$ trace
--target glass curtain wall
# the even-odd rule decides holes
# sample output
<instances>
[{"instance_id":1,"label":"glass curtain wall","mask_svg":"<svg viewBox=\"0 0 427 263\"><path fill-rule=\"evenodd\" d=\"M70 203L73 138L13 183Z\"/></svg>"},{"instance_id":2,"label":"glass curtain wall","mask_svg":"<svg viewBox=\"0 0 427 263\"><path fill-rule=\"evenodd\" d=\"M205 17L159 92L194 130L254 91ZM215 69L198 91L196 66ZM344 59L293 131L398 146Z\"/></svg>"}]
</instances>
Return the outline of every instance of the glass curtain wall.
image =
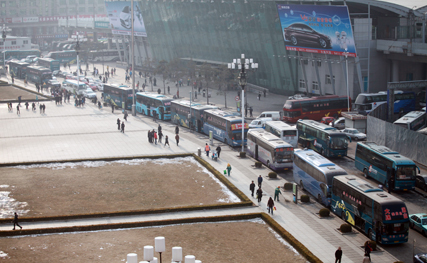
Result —
<instances>
[{"instance_id":1,"label":"glass curtain wall","mask_svg":"<svg viewBox=\"0 0 427 263\"><path fill-rule=\"evenodd\" d=\"M249 74L248 82L268 89L273 92L281 94L293 94L297 91L296 78L298 69L297 60L288 58L289 54L295 56L296 54L285 50L284 42L275 2L254 2L243 0L181 0L177 1L167 0L143 0L138 2L141 8L147 32L147 39L152 50L155 61L165 60L170 61L176 58L189 58L230 63L233 58L239 58L242 53L259 64L259 69L254 73Z\"/></svg>"}]
</instances>

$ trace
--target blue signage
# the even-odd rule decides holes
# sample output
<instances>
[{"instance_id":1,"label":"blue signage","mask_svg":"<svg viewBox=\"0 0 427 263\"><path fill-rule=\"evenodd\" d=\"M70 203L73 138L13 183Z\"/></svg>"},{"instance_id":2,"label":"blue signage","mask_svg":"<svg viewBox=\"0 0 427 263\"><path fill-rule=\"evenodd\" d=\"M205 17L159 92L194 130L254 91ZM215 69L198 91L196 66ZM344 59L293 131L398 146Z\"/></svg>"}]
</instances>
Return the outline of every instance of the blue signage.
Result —
<instances>
[{"instance_id":1,"label":"blue signage","mask_svg":"<svg viewBox=\"0 0 427 263\"><path fill-rule=\"evenodd\" d=\"M113 34L124 35L131 35L132 24L131 15L131 1L114 1L112 2L105 2L107 13L109 19ZM138 1L134 1L134 35L139 36L146 37L147 35L145 25L143 20L142 13L139 7Z\"/></svg>"},{"instance_id":2,"label":"blue signage","mask_svg":"<svg viewBox=\"0 0 427 263\"><path fill-rule=\"evenodd\" d=\"M347 55L350 57L356 57L356 48L354 42L353 34L347 6L332 6L310 5L292 5L278 4L277 7L283 35L287 50L334 55Z\"/></svg>"}]
</instances>

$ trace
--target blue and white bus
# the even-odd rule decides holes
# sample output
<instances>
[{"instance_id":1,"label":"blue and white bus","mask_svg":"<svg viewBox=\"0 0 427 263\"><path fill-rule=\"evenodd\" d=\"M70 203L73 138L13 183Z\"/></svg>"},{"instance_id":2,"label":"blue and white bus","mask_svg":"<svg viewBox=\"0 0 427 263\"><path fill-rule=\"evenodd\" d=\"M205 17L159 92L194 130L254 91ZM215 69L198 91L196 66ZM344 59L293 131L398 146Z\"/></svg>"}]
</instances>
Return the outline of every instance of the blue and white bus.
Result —
<instances>
[{"instance_id":1,"label":"blue and white bus","mask_svg":"<svg viewBox=\"0 0 427 263\"><path fill-rule=\"evenodd\" d=\"M422 129L426 127L426 112L424 111L411 111L404 116L400 118L393 123L394 124L399 126L413 131L417 131Z\"/></svg>"},{"instance_id":2,"label":"blue and white bus","mask_svg":"<svg viewBox=\"0 0 427 263\"><path fill-rule=\"evenodd\" d=\"M302 150L298 149L294 151L293 170L293 176L294 180L301 188L306 190L311 194L318 199L318 201L328 207L331 205L331 194L332 180L335 176L346 175L347 173L344 169L312 150L308 149Z\"/></svg>"},{"instance_id":3,"label":"blue and white bus","mask_svg":"<svg viewBox=\"0 0 427 263\"><path fill-rule=\"evenodd\" d=\"M48 68L52 71L55 71L60 69L60 62L57 60L50 58L40 58L37 60L37 64L40 66Z\"/></svg>"},{"instance_id":4,"label":"blue and white bus","mask_svg":"<svg viewBox=\"0 0 427 263\"><path fill-rule=\"evenodd\" d=\"M373 186L367 182L354 176L348 175L346 176L337 176L333 178L332 187L332 197L331 210L341 218L362 231L371 239L382 244L393 244L408 242L409 226L409 213L404 202L392 195L386 193L382 190Z\"/></svg>"},{"instance_id":5,"label":"blue and white bus","mask_svg":"<svg viewBox=\"0 0 427 263\"><path fill-rule=\"evenodd\" d=\"M171 101L174 99L171 97L167 97L167 96L152 92L138 92L136 95L136 108L137 112L141 113L144 115L151 116L155 115L157 119L164 120L171 120Z\"/></svg>"},{"instance_id":6,"label":"blue and white bus","mask_svg":"<svg viewBox=\"0 0 427 263\"><path fill-rule=\"evenodd\" d=\"M42 85L46 85L48 81L52 79L52 71L49 69L44 67L38 66L27 66L26 69L26 76L28 81Z\"/></svg>"},{"instance_id":7,"label":"blue and white bus","mask_svg":"<svg viewBox=\"0 0 427 263\"><path fill-rule=\"evenodd\" d=\"M133 90L132 88L127 86L128 85L108 84L104 84L103 97L104 101L110 104L123 109L130 110L132 106L133 102Z\"/></svg>"},{"instance_id":8,"label":"blue and white bus","mask_svg":"<svg viewBox=\"0 0 427 263\"><path fill-rule=\"evenodd\" d=\"M77 59L77 54L75 50L71 50L69 51L56 51L48 53L45 57L46 58L51 58L55 60L57 60L61 63L68 63L72 64L76 63ZM84 56L79 56L82 57Z\"/></svg>"},{"instance_id":9,"label":"blue and white bus","mask_svg":"<svg viewBox=\"0 0 427 263\"><path fill-rule=\"evenodd\" d=\"M297 128L296 126L292 126L287 124L282 121L267 121L265 125L265 130L271 133L286 142L290 144L295 148L297 148L298 144L298 133Z\"/></svg>"},{"instance_id":10,"label":"blue and white bus","mask_svg":"<svg viewBox=\"0 0 427 263\"><path fill-rule=\"evenodd\" d=\"M204 116L203 131L207 136L211 130L214 138L227 144L233 147L242 145L242 143L246 144L246 140L247 134L249 128L247 123L245 122L243 128L242 125L242 118L238 116L231 112L227 112L216 109L204 110ZM242 128L244 129L244 138L242 138Z\"/></svg>"},{"instance_id":11,"label":"blue and white bus","mask_svg":"<svg viewBox=\"0 0 427 263\"><path fill-rule=\"evenodd\" d=\"M248 130L247 139L247 150L250 155L263 163L268 167L276 171L281 171L288 170L292 168L292 162L294 147L288 143L287 143L261 128L256 128Z\"/></svg>"},{"instance_id":12,"label":"blue and white bus","mask_svg":"<svg viewBox=\"0 0 427 263\"><path fill-rule=\"evenodd\" d=\"M370 177L384 185L388 188L391 187L391 189L403 191L412 190L415 188L415 184L416 172L420 173L420 170L416 164L410 159L401 155L397 152L390 149L384 146L377 145L375 142L358 142L356 147L355 164L356 168L364 173L365 178ZM389 185L390 182L393 185Z\"/></svg>"},{"instance_id":13,"label":"blue and white bus","mask_svg":"<svg viewBox=\"0 0 427 263\"><path fill-rule=\"evenodd\" d=\"M33 56L40 57L41 53L41 51L36 49L32 49L30 50L6 50L1 52L0 55L0 63L3 64L3 57L4 57L6 61L12 59L17 59L19 60L24 59L28 56L35 55Z\"/></svg>"},{"instance_id":14,"label":"blue and white bus","mask_svg":"<svg viewBox=\"0 0 427 263\"><path fill-rule=\"evenodd\" d=\"M388 97L387 92L384 91L376 93L360 93L357 97L354 104L354 110L364 114L368 114L377 107L382 104L387 103ZM416 102L416 97L414 92L405 92L396 90L395 93L394 109L394 113L407 112L415 110Z\"/></svg>"},{"instance_id":15,"label":"blue and white bus","mask_svg":"<svg viewBox=\"0 0 427 263\"><path fill-rule=\"evenodd\" d=\"M62 88L66 89L69 92L73 94L79 95L83 95L83 93L87 90L88 86L83 82L71 79L65 79L62 84Z\"/></svg>"},{"instance_id":16,"label":"blue and white bus","mask_svg":"<svg viewBox=\"0 0 427 263\"><path fill-rule=\"evenodd\" d=\"M300 119L297 123L298 135L298 141L306 148L310 148L327 157L342 157L347 156L348 145L350 138L345 134L340 132L335 128L328 125L311 120L304 120Z\"/></svg>"},{"instance_id":17,"label":"blue and white bus","mask_svg":"<svg viewBox=\"0 0 427 263\"><path fill-rule=\"evenodd\" d=\"M186 100L175 100L171 102L171 116L172 122L186 128L193 129L198 132L203 133L204 111L210 109L217 109L218 107L211 105L204 105L197 103L191 102L191 119L189 119L190 115L190 101Z\"/></svg>"}]
</instances>

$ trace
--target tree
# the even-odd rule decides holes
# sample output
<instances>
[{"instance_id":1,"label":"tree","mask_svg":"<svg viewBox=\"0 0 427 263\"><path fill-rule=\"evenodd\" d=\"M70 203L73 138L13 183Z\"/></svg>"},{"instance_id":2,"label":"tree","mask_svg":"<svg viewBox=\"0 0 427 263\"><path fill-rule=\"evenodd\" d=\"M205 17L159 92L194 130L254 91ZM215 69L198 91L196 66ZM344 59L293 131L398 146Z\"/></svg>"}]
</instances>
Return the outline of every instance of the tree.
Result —
<instances>
[{"instance_id":1,"label":"tree","mask_svg":"<svg viewBox=\"0 0 427 263\"><path fill-rule=\"evenodd\" d=\"M164 94L166 94L165 87L165 82L168 78L168 72L169 68L168 66L168 62L164 60L160 61L155 71L155 74L159 74L162 75L163 81L164 90Z\"/></svg>"}]
</instances>

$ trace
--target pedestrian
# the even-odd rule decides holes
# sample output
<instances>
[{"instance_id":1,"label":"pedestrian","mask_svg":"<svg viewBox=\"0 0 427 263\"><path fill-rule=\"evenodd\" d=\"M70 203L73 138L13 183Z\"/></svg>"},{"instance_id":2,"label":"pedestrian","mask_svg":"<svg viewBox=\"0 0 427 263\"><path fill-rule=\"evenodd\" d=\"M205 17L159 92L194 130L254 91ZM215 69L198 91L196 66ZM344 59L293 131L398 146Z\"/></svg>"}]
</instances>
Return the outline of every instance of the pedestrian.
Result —
<instances>
[{"instance_id":1,"label":"pedestrian","mask_svg":"<svg viewBox=\"0 0 427 263\"><path fill-rule=\"evenodd\" d=\"M158 136L157 138L157 134L153 129L155 143L157 146L157 142Z\"/></svg>"},{"instance_id":2,"label":"pedestrian","mask_svg":"<svg viewBox=\"0 0 427 263\"><path fill-rule=\"evenodd\" d=\"M120 126L121 122L119 118L117 120L118 129L120 132Z\"/></svg>"},{"instance_id":3,"label":"pedestrian","mask_svg":"<svg viewBox=\"0 0 427 263\"><path fill-rule=\"evenodd\" d=\"M261 92L259 92L258 95L258 100L260 100L261 96Z\"/></svg>"},{"instance_id":4,"label":"pedestrian","mask_svg":"<svg viewBox=\"0 0 427 263\"><path fill-rule=\"evenodd\" d=\"M16 108L17 108L17 115L20 115L20 108L19 103Z\"/></svg>"},{"instance_id":5,"label":"pedestrian","mask_svg":"<svg viewBox=\"0 0 427 263\"><path fill-rule=\"evenodd\" d=\"M274 202L272 198L273 197L270 197L267 203L267 207L269 214L270 212L272 216L273 214Z\"/></svg>"},{"instance_id":6,"label":"pedestrian","mask_svg":"<svg viewBox=\"0 0 427 263\"><path fill-rule=\"evenodd\" d=\"M18 96L18 102L20 106L21 101L21 97L23 96Z\"/></svg>"},{"instance_id":7,"label":"pedestrian","mask_svg":"<svg viewBox=\"0 0 427 263\"><path fill-rule=\"evenodd\" d=\"M176 125L175 132L175 134L179 134L179 129L178 125Z\"/></svg>"},{"instance_id":8,"label":"pedestrian","mask_svg":"<svg viewBox=\"0 0 427 263\"><path fill-rule=\"evenodd\" d=\"M206 143L205 148L206 156L209 157L210 146Z\"/></svg>"},{"instance_id":9,"label":"pedestrian","mask_svg":"<svg viewBox=\"0 0 427 263\"><path fill-rule=\"evenodd\" d=\"M28 110L29 105L28 101L26 101L25 106L26 106L26 110Z\"/></svg>"},{"instance_id":10,"label":"pedestrian","mask_svg":"<svg viewBox=\"0 0 427 263\"><path fill-rule=\"evenodd\" d=\"M165 145L163 146L166 146L166 144L170 147L168 139L168 137L166 134L165 139Z\"/></svg>"},{"instance_id":11,"label":"pedestrian","mask_svg":"<svg viewBox=\"0 0 427 263\"><path fill-rule=\"evenodd\" d=\"M365 245L364 251L365 249L365 255L367 255L369 259L369 263L371 261L370 254L372 250L372 248L369 241L367 241Z\"/></svg>"},{"instance_id":12,"label":"pedestrian","mask_svg":"<svg viewBox=\"0 0 427 263\"><path fill-rule=\"evenodd\" d=\"M248 116L248 108L249 107L245 106L245 116Z\"/></svg>"},{"instance_id":13,"label":"pedestrian","mask_svg":"<svg viewBox=\"0 0 427 263\"><path fill-rule=\"evenodd\" d=\"M32 106L32 111L35 111L36 109L35 103L33 101Z\"/></svg>"},{"instance_id":14,"label":"pedestrian","mask_svg":"<svg viewBox=\"0 0 427 263\"><path fill-rule=\"evenodd\" d=\"M364 256L362 263L370 263L371 262L369 257L368 254L365 253Z\"/></svg>"},{"instance_id":15,"label":"pedestrian","mask_svg":"<svg viewBox=\"0 0 427 263\"><path fill-rule=\"evenodd\" d=\"M254 181L252 181L249 188L251 192L251 196L254 197L255 184Z\"/></svg>"},{"instance_id":16,"label":"pedestrian","mask_svg":"<svg viewBox=\"0 0 427 263\"><path fill-rule=\"evenodd\" d=\"M18 226L19 226L22 231L22 226L19 225L18 220L18 216L16 212L14 214L14 220L13 218L12 222L14 225L12 230L15 230L15 227Z\"/></svg>"},{"instance_id":17,"label":"pedestrian","mask_svg":"<svg viewBox=\"0 0 427 263\"><path fill-rule=\"evenodd\" d=\"M252 112L253 114L253 109L251 106L249 109L250 117L253 117Z\"/></svg>"},{"instance_id":18,"label":"pedestrian","mask_svg":"<svg viewBox=\"0 0 427 263\"><path fill-rule=\"evenodd\" d=\"M121 125L121 132L124 133L124 129L125 127L124 120Z\"/></svg>"},{"instance_id":19,"label":"pedestrian","mask_svg":"<svg viewBox=\"0 0 427 263\"><path fill-rule=\"evenodd\" d=\"M335 263L341 263L342 253L341 247L338 247L338 248L335 253Z\"/></svg>"},{"instance_id":20,"label":"pedestrian","mask_svg":"<svg viewBox=\"0 0 427 263\"><path fill-rule=\"evenodd\" d=\"M175 137L177 145L178 147L179 141L179 136L177 133Z\"/></svg>"},{"instance_id":21,"label":"pedestrian","mask_svg":"<svg viewBox=\"0 0 427 263\"><path fill-rule=\"evenodd\" d=\"M42 112L42 104L39 105L40 115Z\"/></svg>"},{"instance_id":22,"label":"pedestrian","mask_svg":"<svg viewBox=\"0 0 427 263\"><path fill-rule=\"evenodd\" d=\"M256 193L257 193L257 198L258 202L261 202L262 198L262 196L263 192L261 188L259 187Z\"/></svg>"},{"instance_id":23,"label":"pedestrian","mask_svg":"<svg viewBox=\"0 0 427 263\"><path fill-rule=\"evenodd\" d=\"M112 103L111 107L112 109L112 113L114 113L114 105Z\"/></svg>"},{"instance_id":24,"label":"pedestrian","mask_svg":"<svg viewBox=\"0 0 427 263\"><path fill-rule=\"evenodd\" d=\"M259 175L258 180L258 187L261 188L263 179L261 175Z\"/></svg>"},{"instance_id":25,"label":"pedestrian","mask_svg":"<svg viewBox=\"0 0 427 263\"><path fill-rule=\"evenodd\" d=\"M170 93L170 86L167 87L168 93L169 95Z\"/></svg>"},{"instance_id":26,"label":"pedestrian","mask_svg":"<svg viewBox=\"0 0 427 263\"><path fill-rule=\"evenodd\" d=\"M230 164L228 162L226 169L227 169L227 173L229 177L230 176L231 170L232 169Z\"/></svg>"},{"instance_id":27,"label":"pedestrian","mask_svg":"<svg viewBox=\"0 0 427 263\"><path fill-rule=\"evenodd\" d=\"M274 196L274 201L276 201L276 197L278 202L279 202L279 194L282 195L281 193L280 186L279 186L275 189Z\"/></svg>"},{"instance_id":28,"label":"pedestrian","mask_svg":"<svg viewBox=\"0 0 427 263\"><path fill-rule=\"evenodd\" d=\"M127 120L128 113L126 109L124 112L124 120L128 121Z\"/></svg>"},{"instance_id":29,"label":"pedestrian","mask_svg":"<svg viewBox=\"0 0 427 263\"><path fill-rule=\"evenodd\" d=\"M216 151L217 153L219 159L220 157L221 148L219 144L217 148L216 147Z\"/></svg>"},{"instance_id":30,"label":"pedestrian","mask_svg":"<svg viewBox=\"0 0 427 263\"><path fill-rule=\"evenodd\" d=\"M163 134L161 130L158 132L159 143L162 143L162 140Z\"/></svg>"},{"instance_id":31,"label":"pedestrian","mask_svg":"<svg viewBox=\"0 0 427 263\"><path fill-rule=\"evenodd\" d=\"M158 133L162 132L162 128L160 124L158 126Z\"/></svg>"},{"instance_id":32,"label":"pedestrian","mask_svg":"<svg viewBox=\"0 0 427 263\"><path fill-rule=\"evenodd\" d=\"M151 130L148 130L148 140L150 144L151 142Z\"/></svg>"},{"instance_id":33,"label":"pedestrian","mask_svg":"<svg viewBox=\"0 0 427 263\"><path fill-rule=\"evenodd\" d=\"M266 96L266 94L267 90L265 89L263 90L264 96L265 98Z\"/></svg>"}]
</instances>

